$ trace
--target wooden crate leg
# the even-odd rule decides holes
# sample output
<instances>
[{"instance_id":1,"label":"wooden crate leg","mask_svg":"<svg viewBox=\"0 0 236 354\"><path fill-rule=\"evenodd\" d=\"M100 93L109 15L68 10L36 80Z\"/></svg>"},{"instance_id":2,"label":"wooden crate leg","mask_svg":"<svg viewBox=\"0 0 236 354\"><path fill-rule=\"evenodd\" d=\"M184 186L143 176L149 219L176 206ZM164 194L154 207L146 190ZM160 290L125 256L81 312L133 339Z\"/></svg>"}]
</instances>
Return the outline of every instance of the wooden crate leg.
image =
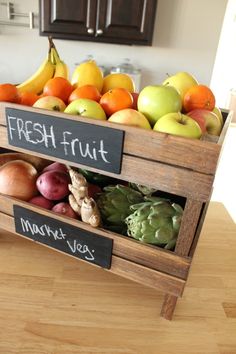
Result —
<instances>
[{"instance_id":1,"label":"wooden crate leg","mask_svg":"<svg viewBox=\"0 0 236 354\"><path fill-rule=\"evenodd\" d=\"M171 320L173 316L173 315L176 305L178 297L172 295L166 294L164 300L161 311L160 315L164 318L168 320Z\"/></svg>"}]
</instances>

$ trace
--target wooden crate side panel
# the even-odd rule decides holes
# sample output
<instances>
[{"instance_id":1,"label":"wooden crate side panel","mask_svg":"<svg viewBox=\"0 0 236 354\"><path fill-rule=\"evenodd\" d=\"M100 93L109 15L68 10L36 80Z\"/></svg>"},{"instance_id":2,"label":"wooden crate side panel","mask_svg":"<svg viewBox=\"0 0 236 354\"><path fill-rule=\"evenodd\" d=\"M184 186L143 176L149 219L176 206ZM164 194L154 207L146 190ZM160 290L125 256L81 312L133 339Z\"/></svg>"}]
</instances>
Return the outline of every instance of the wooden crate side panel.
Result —
<instances>
[{"instance_id":1,"label":"wooden crate side panel","mask_svg":"<svg viewBox=\"0 0 236 354\"><path fill-rule=\"evenodd\" d=\"M157 162L152 161L133 156L123 155L122 167L121 174L119 175L112 173L104 172L104 174L117 178L153 187L161 190L167 192L179 195L184 197L188 197L202 201L206 201L209 199L212 183L213 185L214 176L193 171L180 167ZM8 144L6 127L0 126L0 146L9 149L15 149L10 145ZM28 150L18 148L14 148L18 151L40 156L48 160L48 155L37 154ZM70 162L71 166L87 168L86 166ZM59 161L65 164L65 160L54 157L52 161ZM101 171L93 168L88 168L89 170L101 173Z\"/></svg>"},{"instance_id":2,"label":"wooden crate side panel","mask_svg":"<svg viewBox=\"0 0 236 354\"><path fill-rule=\"evenodd\" d=\"M104 269L115 274L150 287L161 290L178 297L182 295L186 281L158 271L137 264L116 256L112 256L112 262L110 270ZM8 231L15 234L14 221L14 217L1 213L0 214L0 224ZM35 242L21 235L20 236L32 242ZM52 248L55 251L60 252L62 251ZM44 246L50 248L52 247L46 246Z\"/></svg>"},{"instance_id":3,"label":"wooden crate side panel","mask_svg":"<svg viewBox=\"0 0 236 354\"><path fill-rule=\"evenodd\" d=\"M63 217L24 202L22 202L13 198L7 197L0 194L0 212L13 217L13 204L18 205L41 214L66 222L72 225L96 234L102 236L108 237L113 239L113 254L115 255L153 269L165 272L166 273L183 279L187 279L188 272L190 267L191 259L178 256L172 252L150 245L145 245L128 237L123 236L101 229L95 229L85 223L71 219L66 219Z\"/></svg>"},{"instance_id":4,"label":"wooden crate side panel","mask_svg":"<svg viewBox=\"0 0 236 354\"><path fill-rule=\"evenodd\" d=\"M139 156L143 158L186 168L199 172L210 174L215 174L220 148L217 144L198 140L184 138L167 134L150 131L133 127L106 122L94 120L93 124L100 126L109 127L125 131L124 154L135 156ZM30 107L23 107L19 105L13 104L0 103L0 124L6 126L5 111L5 107L20 109L33 112L35 111L59 118L63 118L74 121L74 116L72 119L70 115L59 112L46 111L46 113L42 110L36 110ZM76 119L82 122L86 122L91 124L91 119L77 116Z\"/></svg>"},{"instance_id":5,"label":"wooden crate side panel","mask_svg":"<svg viewBox=\"0 0 236 354\"><path fill-rule=\"evenodd\" d=\"M201 202L194 200L188 198L185 206L182 220L178 237L176 244L175 251L178 255L184 256L188 255L192 245L199 220L199 219L203 205Z\"/></svg>"}]
</instances>

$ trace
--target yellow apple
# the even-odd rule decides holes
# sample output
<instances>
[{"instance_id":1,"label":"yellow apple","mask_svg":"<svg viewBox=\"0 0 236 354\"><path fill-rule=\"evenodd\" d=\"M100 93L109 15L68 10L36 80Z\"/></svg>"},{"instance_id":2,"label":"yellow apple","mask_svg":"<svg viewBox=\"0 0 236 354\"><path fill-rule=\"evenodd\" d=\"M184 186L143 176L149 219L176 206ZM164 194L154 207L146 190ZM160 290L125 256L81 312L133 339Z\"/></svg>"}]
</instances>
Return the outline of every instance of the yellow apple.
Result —
<instances>
[{"instance_id":1,"label":"yellow apple","mask_svg":"<svg viewBox=\"0 0 236 354\"><path fill-rule=\"evenodd\" d=\"M211 111L216 114L219 119L221 123L221 125L222 127L224 123L223 116L221 110L217 107L215 106L213 110Z\"/></svg>"},{"instance_id":2,"label":"yellow apple","mask_svg":"<svg viewBox=\"0 0 236 354\"><path fill-rule=\"evenodd\" d=\"M64 102L59 98L55 96L44 96L40 98L34 103L33 107L38 108L50 110L63 112L65 110L66 106Z\"/></svg>"},{"instance_id":3,"label":"yellow apple","mask_svg":"<svg viewBox=\"0 0 236 354\"><path fill-rule=\"evenodd\" d=\"M186 92L192 87L198 85L198 83L196 79L190 74L186 72L179 72L172 76L169 76L162 84L162 85L171 86L175 87L180 94L182 101Z\"/></svg>"},{"instance_id":4,"label":"yellow apple","mask_svg":"<svg viewBox=\"0 0 236 354\"><path fill-rule=\"evenodd\" d=\"M108 121L115 123L138 127L151 130L151 128L150 124L148 120L142 113L130 108L129 110L129 108L127 109L120 110L116 112L109 117Z\"/></svg>"}]
</instances>

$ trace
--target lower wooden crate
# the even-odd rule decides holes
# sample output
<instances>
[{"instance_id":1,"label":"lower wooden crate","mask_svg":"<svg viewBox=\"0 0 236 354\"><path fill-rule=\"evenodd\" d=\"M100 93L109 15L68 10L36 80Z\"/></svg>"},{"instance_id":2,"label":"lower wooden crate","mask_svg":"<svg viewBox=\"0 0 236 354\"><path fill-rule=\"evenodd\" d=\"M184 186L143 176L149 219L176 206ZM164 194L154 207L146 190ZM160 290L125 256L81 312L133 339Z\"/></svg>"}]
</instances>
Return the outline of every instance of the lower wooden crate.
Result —
<instances>
[{"instance_id":1,"label":"lower wooden crate","mask_svg":"<svg viewBox=\"0 0 236 354\"><path fill-rule=\"evenodd\" d=\"M142 244L135 240L101 229L96 229L96 235L100 236L104 236L113 240L112 260L111 267L108 271L151 287L165 291L175 296L181 296L184 288L190 266L191 259L187 257L182 257L177 255L172 252L156 247ZM17 205L36 212L42 215L48 216L53 219L60 220L76 227L82 230L86 230L91 232L95 231L92 227L82 222L68 218L63 217L54 213L7 196L0 195L0 223L8 232L16 233L13 211L13 205Z\"/></svg>"}]
</instances>

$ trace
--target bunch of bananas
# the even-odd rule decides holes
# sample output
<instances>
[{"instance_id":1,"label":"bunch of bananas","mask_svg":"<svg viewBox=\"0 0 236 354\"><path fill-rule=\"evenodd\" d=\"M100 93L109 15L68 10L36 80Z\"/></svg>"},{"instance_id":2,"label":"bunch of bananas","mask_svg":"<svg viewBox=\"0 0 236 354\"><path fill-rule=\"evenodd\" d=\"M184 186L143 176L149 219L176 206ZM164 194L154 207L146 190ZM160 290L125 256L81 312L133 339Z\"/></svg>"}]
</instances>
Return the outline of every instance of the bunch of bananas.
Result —
<instances>
[{"instance_id":1,"label":"bunch of bananas","mask_svg":"<svg viewBox=\"0 0 236 354\"><path fill-rule=\"evenodd\" d=\"M59 76L64 78L69 79L69 70L67 64L61 60L54 44L51 37L49 37L49 48L48 53L46 58L39 67L34 74L22 83L16 86L19 92L31 92L37 94L41 94L46 83L50 79L54 77L58 77Z\"/></svg>"}]
</instances>

